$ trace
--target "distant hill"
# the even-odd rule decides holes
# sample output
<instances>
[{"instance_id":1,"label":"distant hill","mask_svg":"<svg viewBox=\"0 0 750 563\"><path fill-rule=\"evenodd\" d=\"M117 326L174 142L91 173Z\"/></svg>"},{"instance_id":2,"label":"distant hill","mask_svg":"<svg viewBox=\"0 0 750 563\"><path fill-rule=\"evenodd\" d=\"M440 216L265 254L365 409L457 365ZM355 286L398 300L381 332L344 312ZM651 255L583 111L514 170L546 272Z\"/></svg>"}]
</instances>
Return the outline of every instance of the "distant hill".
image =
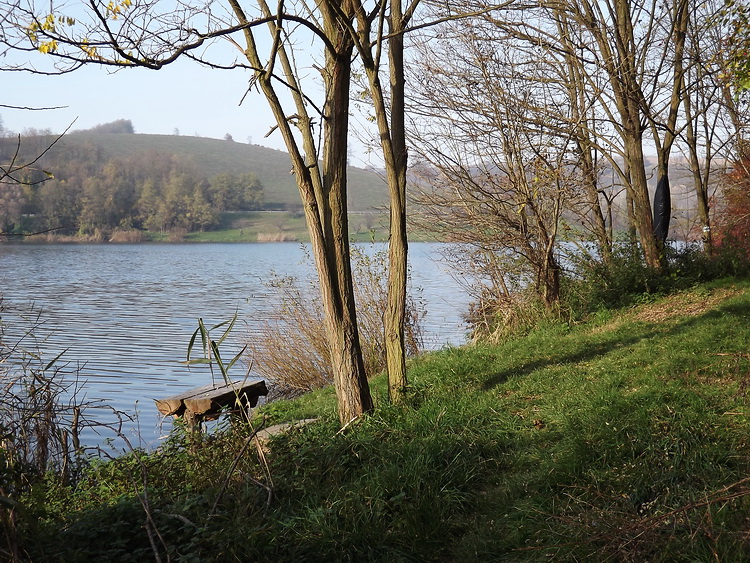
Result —
<instances>
[{"instance_id":1,"label":"distant hill","mask_svg":"<svg viewBox=\"0 0 750 563\"><path fill-rule=\"evenodd\" d=\"M90 144L101 148L107 155L126 157L146 152L154 152L179 155L191 159L204 173L207 178L226 172L237 174L253 173L264 186L265 205L269 208L284 208L301 204L294 176L290 172L291 164L287 153L269 148L230 141L188 136L111 133L83 131L67 134L59 143L67 146ZM349 210L354 211L366 211L385 206L388 198L387 187L384 181L377 173L359 168L349 167Z\"/></svg>"}]
</instances>

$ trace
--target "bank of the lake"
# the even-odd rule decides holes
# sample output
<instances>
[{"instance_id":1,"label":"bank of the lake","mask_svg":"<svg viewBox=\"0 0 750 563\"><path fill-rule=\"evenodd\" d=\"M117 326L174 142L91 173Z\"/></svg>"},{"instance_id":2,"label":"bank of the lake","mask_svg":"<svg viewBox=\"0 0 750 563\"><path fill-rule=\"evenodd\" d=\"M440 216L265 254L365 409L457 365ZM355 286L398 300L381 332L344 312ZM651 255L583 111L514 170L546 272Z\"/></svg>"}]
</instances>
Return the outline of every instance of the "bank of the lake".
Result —
<instances>
[{"instance_id":1,"label":"bank of the lake","mask_svg":"<svg viewBox=\"0 0 750 563\"><path fill-rule=\"evenodd\" d=\"M212 377L206 366L184 366L188 344L200 317L209 326L231 319L237 313L238 322L231 339L224 344L226 354L238 352L244 342L257 336L265 321L275 315L272 280L291 276L304 282L315 277L307 245L296 243L234 244L216 243L210 244L90 244L0 245L0 293L3 297L6 342L13 342L30 328L30 319L40 312L40 324L35 333L45 359L49 360L64 351L61 361L67 378L77 386L79 395L99 404L90 413L90 419L112 423L119 420L113 410L125 414L123 430L133 444L154 448L171 427L171 419L162 420L152 401L211 383ZM465 339L463 320L470 299L460 284L440 262L444 244L413 243L410 250L411 276L410 291L427 313L423 321L425 346L429 349L461 344ZM82 437L87 446L101 445L114 436L110 432L86 428ZM385 249L383 244L357 246L366 253ZM34 346L28 337L25 346Z\"/></svg>"},{"instance_id":2,"label":"bank of the lake","mask_svg":"<svg viewBox=\"0 0 750 563\"><path fill-rule=\"evenodd\" d=\"M219 226L211 230L190 232L178 229L167 231L153 231L130 229L116 229L112 231L97 231L87 234L66 235L53 231L23 236L21 232L12 236L0 237L0 243L29 243L33 244L60 243L171 243L183 242L206 243L309 242L309 234L304 217L301 213L279 210L264 210L266 211L222 212ZM350 240L357 243L384 242L389 239L388 214L381 211L358 211L349 214ZM434 242L440 239L434 234L411 228L409 232L409 239L413 242Z\"/></svg>"},{"instance_id":3,"label":"bank of the lake","mask_svg":"<svg viewBox=\"0 0 750 563\"><path fill-rule=\"evenodd\" d=\"M148 456L134 454L94 468L75 490L41 487L22 502L38 522L22 529L19 539L32 560L98 560L140 561L154 558L205 561L749 561L748 522L750 518L750 407L747 396L750 332L750 281L729 280L704 285L624 311L601 310L584 324L549 323L504 344L448 348L409 362L410 394L406 405L388 406L382 377L374 381L377 411L342 430L335 416L333 390L325 389L294 401L273 403L260 411L251 428L298 418L319 418L316 422L275 437L262 448L248 447L249 426L198 441L172 442Z\"/></svg>"}]
</instances>

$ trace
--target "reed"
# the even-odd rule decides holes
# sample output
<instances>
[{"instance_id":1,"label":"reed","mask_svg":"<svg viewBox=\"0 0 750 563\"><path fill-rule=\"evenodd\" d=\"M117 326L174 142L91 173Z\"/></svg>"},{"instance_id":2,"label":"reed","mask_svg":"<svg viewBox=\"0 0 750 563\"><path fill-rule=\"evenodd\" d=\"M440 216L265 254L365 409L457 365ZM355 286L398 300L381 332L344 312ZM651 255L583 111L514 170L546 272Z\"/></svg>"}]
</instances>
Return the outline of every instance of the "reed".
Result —
<instances>
[{"instance_id":1,"label":"reed","mask_svg":"<svg viewBox=\"0 0 750 563\"><path fill-rule=\"evenodd\" d=\"M248 359L254 370L272 382L277 392L288 395L300 394L330 384L333 376L330 365L330 355L317 284L314 280L306 284L293 277L276 277L267 284L275 304L276 314L262 325L258 334L248 340ZM354 247L352 251L359 334L366 374L371 377L385 368L385 350L383 316L387 303L386 253L382 250L371 254ZM407 303L405 342L408 357L416 356L422 348L422 322L424 311L417 299L410 298Z\"/></svg>"}]
</instances>

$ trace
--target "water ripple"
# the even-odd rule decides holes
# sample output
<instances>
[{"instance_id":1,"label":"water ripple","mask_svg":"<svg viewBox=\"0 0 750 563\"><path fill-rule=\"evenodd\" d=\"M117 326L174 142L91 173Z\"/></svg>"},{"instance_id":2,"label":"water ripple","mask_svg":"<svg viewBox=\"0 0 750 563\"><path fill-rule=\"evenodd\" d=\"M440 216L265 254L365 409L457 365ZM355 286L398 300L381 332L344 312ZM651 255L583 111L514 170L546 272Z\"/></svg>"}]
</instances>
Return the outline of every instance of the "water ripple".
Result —
<instances>
[{"instance_id":1,"label":"water ripple","mask_svg":"<svg viewBox=\"0 0 750 563\"><path fill-rule=\"evenodd\" d=\"M301 245L286 243L261 244L156 245L0 245L0 280L5 308L2 319L9 324L7 341L29 324L17 319L33 304L43 310L37 335L47 360L66 349L63 358L71 369L82 364L80 379L85 382L85 395L139 419L125 428L130 433L139 432L147 445L153 445L165 430L151 400L211 382L208 369L183 366L189 340L201 317L208 325L228 320L236 311L244 326L236 332L245 337L258 333L262 320L271 314L266 283L275 274L306 279L315 274ZM425 339L431 348L464 342L462 318L468 300L456 281L434 260L439 254L439 245L410 244L413 286L420 288L426 306ZM81 438L93 445L105 439L91 432ZM95 418L108 419L104 410Z\"/></svg>"}]
</instances>

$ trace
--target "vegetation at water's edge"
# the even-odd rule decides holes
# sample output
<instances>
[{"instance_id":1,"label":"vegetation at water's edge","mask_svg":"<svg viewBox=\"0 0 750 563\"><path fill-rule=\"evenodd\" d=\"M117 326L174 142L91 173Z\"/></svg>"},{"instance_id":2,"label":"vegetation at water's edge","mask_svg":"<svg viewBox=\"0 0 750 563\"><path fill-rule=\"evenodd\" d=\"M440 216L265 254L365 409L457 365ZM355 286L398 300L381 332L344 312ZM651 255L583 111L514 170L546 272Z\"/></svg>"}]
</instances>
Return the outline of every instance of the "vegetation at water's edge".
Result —
<instances>
[{"instance_id":1,"label":"vegetation at water's edge","mask_svg":"<svg viewBox=\"0 0 750 563\"><path fill-rule=\"evenodd\" d=\"M464 561L621 560L644 561L747 560L750 556L747 521L750 514L748 387L750 375L750 281L734 279L704 284L627 309L601 309L585 323L543 322L522 338L511 338L498 345L479 345L422 356L410 364L411 393L407 406L389 407L381 378L372 383L380 400L375 414L339 430L332 389L325 389L293 401L272 403L258 412L252 427L314 416L318 421L273 438L260 453L246 439L250 427L243 425L196 440L175 435L156 453L135 452L119 459L93 464L76 486L62 486L53 479L33 485L22 498L15 534L25 558L36 561L114 560L137 561L153 558L153 551L177 561L245 560L304 561L361 560Z\"/></svg>"}]
</instances>

